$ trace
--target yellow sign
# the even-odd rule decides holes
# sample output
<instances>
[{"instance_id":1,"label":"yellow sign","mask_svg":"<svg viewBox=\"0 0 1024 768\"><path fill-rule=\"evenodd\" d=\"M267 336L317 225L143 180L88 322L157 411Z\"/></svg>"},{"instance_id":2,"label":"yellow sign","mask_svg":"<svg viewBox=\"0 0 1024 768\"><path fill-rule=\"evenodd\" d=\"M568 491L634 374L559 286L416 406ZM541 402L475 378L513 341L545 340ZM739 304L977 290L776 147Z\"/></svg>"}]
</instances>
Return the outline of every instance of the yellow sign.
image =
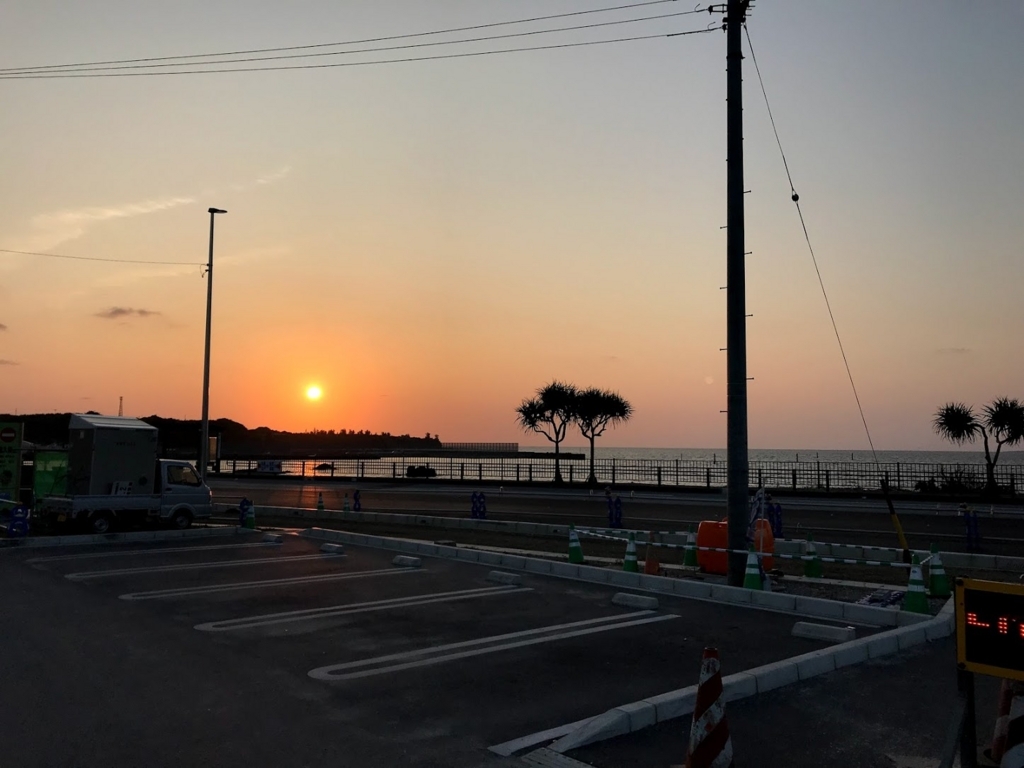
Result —
<instances>
[{"instance_id":1,"label":"yellow sign","mask_svg":"<svg viewBox=\"0 0 1024 768\"><path fill-rule=\"evenodd\" d=\"M955 592L957 653L958 666L967 671L999 677L1024 681L1024 585L963 578L956 580Z\"/></svg>"}]
</instances>

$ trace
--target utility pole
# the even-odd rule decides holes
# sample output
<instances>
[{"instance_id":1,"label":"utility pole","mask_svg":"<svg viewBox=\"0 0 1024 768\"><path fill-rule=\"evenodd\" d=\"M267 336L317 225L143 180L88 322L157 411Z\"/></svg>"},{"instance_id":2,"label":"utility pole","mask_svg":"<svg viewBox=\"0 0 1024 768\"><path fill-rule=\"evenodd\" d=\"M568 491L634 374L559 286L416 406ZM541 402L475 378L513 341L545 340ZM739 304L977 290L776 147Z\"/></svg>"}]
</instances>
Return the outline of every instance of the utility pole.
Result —
<instances>
[{"instance_id":1,"label":"utility pole","mask_svg":"<svg viewBox=\"0 0 1024 768\"><path fill-rule=\"evenodd\" d=\"M742 103L742 28L751 0L729 0L726 6L727 62L727 497L728 546L731 551L728 561L728 583L733 586L742 586L744 576L749 518L749 487L747 396L744 214L743 122Z\"/></svg>"},{"instance_id":2,"label":"utility pole","mask_svg":"<svg viewBox=\"0 0 1024 768\"><path fill-rule=\"evenodd\" d=\"M216 214L225 214L227 211L210 207L208 211L210 215L209 250L207 269L208 293L207 297L206 318L205 343L201 439L199 465L200 476L205 482L209 460L209 390L211 339L213 263L214 247L214 223Z\"/></svg>"}]
</instances>

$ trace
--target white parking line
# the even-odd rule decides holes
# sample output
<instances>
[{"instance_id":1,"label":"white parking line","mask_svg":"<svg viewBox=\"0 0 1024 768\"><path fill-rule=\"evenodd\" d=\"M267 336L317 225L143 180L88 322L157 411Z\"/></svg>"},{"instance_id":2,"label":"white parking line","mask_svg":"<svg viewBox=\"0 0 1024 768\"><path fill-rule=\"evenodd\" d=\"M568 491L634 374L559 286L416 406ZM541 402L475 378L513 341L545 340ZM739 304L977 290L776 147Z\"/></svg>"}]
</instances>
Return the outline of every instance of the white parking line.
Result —
<instances>
[{"instance_id":1,"label":"white parking line","mask_svg":"<svg viewBox=\"0 0 1024 768\"><path fill-rule=\"evenodd\" d=\"M325 607L270 614L199 624L194 627L198 631L217 632L237 630L286 623L327 618L367 612L502 595L534 591L530 588L518 588L507 586L500 586L411 596L367 602L345 604Z\"/></svg>"},{"instance_id":2,"label":"white parking line","mask_svg":"<svg viewBox=\"0 0 1024 768\"><path fill-rule=\"evenodd\" d=\"M307 673L309 677L326 681L338 681L362 678L502 651L565 639L678 618L675 614L652 615L654 611L640 611L633 613L550 626L390 655L316 668ZM424 656L430 657L408 662L377 667L385 662ZM445 651L483 645L488 647L471 650L444 654ZM369 666L376 668L350 672L345 671ZM575 627L587 627L566 632L558 631ZM525 637L531 638L512 642L500 642Z\"/></svg>"},{"instance_id":3,"label":"white parking line","mask_svg":"<svg viewBox=\"0 0 1024 768\"><path fill-rule=\"evenodd\" d=\"M248 566L253 565L271 563L277 564L291 562L331 559L346 556L342 554L323 553L307 555L229 561L216 561L199 563L96 571L79 572L68 574L64 578L75 581L112 576L132 575L191 570Z\"/></svg>"},{"instance_id":4,"label":"white parking line","mask_svg":"<svg viewBox=\"0 0 1024 768\"><path fill-rule=\"evenodd\" d=\"M96 552L81 554L34 558L23 561L27 564L37 564L61 561L108 557L200 551L266 547L278 546L281 542L258 542L254 543L219 545L212 545L193 547L179 547Z\"/></svg>"},{"instance_id":5,"label":"white parking line","mask_svg":"<svg viewBox=\"0 0 1024 768\"><path fill-rule=\"evenodd\" d=\"M412 570L408 569L388 568L375 570L294 577L183 588L177 588L122 594L118 598L132 601L184 597L230 591L258 589L312 583L316 583L381 576L426 573L427 569Z\"/></svg>"}]
</instances>

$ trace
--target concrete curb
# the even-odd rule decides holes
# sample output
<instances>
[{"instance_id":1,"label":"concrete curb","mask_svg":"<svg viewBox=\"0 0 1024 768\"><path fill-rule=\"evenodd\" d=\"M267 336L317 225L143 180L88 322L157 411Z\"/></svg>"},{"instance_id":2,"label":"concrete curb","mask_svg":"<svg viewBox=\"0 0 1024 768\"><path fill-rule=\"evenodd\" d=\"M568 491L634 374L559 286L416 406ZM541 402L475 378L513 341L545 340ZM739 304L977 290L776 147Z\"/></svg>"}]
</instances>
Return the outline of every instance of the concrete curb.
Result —
<instances>
[{"instance_id":1,"label":"concrete curb","mask_svg":"<svg viewBox=\"0 0 1024 768\"><path fill-rule=\"evenodd\" d=\"M206 528L192 528L184 530L141 531L135 532L35 537L20 539L9 539L0 541L0 551L7 549L16 550L26 548L33 549L124 542L143 542L164 541L255 533L256 531L235 526L213 526Z\"/></svg>"},{"instance_id":2,"label":"concrete curb","mask_svg":"<svg viewBox=\"0 0 1024 768\"><path fill-rule=\"evenodd\" d=\"M332 529L310 528L302 531L299 535L321 540L366 546L407 553L473 562L506 569L554 576L633 590L720 603L725 603L798 616L881 627L896 627L929 621L929 616L903 612L893 608L883 608L780 593L769 593L697 581L619 571L611 569L436 544L420 541L354 533Z\"/></svg>"},{"instance_id":3,"label":"concrete curb","mask_svg":"<svg viewBox=\"0 0 1024 768\"><path fill-rule=\"evenodd\" d=\"M258 506L257 517L261 514L310 520L335 520L425 527L444 530L469 529L524 535L568 536L568 525L502 520L481 520L410 513L305 509L301 508ZM940 552L945 567L985 570L1024 570L1024 558L955 552ZM902 550L893 548L836 544L815 541L815 546L820 556L895 562L902 558ZM806 542L801 539L781 539L776 541L776 551L780 554L803 555ZM658 540L670 544L686 544L686 535L658 535ZM237 508L226 504L216 504L215 508L221 512ZM923 559L930 555L930 551L917 550L917 554ZM637 544L643 544L647 539L638 537ZM647 531L634 531L639 534Z\"/></svg>"},{"instance_id":4,"label":"concrete curb","mask_svg":"<svg viewBox=\"0 0 1024 768\"><path fill-rule=\"evenodd\" d=\"M726 702L739 700L815 677L849 665L896 653L919 644L948 636L954 632L954 603L951 598L937 615L924 622L901 627L744 671L723 678L724 696ZM550 745L552 751L563 752L628 733L668 720L686 716L693 712L697 689L695 685L614 708L591 719Z\"/></svg>"}]
</instances>

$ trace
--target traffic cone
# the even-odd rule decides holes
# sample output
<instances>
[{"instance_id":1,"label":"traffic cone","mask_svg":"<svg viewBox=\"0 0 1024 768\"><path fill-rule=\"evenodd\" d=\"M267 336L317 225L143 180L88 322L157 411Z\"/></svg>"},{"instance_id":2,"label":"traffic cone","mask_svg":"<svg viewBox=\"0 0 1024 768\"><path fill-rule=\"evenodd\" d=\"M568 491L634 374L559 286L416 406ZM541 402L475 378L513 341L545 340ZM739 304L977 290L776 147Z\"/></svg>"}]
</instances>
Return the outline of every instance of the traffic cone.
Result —
<instances>
[{"instance_id":1,"label":"traffic cone","mask_svg":"<svg viewBox=\"0 0 1024 768\"><path fill-rule=\"evenodd\" d=\"M648 542L645 555L644 568L644 573L650 575L658 575L660 572L660 563L652 546L654 536L653 532L648 532Z\"/></svg>"},{"instance_id":2,"label":"traffic cone","mask_svg":"<svg viewBox=\"0 0 1024 768\"><path fill-rule=\"evenodd\" d=\"M915 554L912 561L908 588L903 601L903 611L929 614L929 609L919 557Z\"/></svg>"},{"instance_id":3,"label":"traffic cone","mask_svg":"<svg viewBox=\"0 0 1024 768\"><path fill-rule=\"evenodd\" d=\"M350 512L350 504L347 492L343 500L343 512Z\"/></svg>"},{"instance_id":4,"label":"traffic cone","mask_svg":"<svg viewBox=\"0 0 1024 768\"><path fill-rule=\"evenodd\" d=\"M691 524L687 532L687 539L684 551L683 565L687 567L698 567L698 558L696 544L696 538Z\"/></svg>"},{"instance_id":5,"label":"traffic cone","mask_svg":"<svg viewBox=\"0 0 1024 768\"><path fill-rule=\"evenodd\" d=\"M584 558L580 541L573 524L569 525L569 562L575 564L584 564Z\"/></svg>"},{"instance_id":6,"label":"traffic cone","mask_svg":"<svg viewBox=\"0 0 1024 768\"><path fill-rule=\"evenodd\" d=\"M763 590L763 585L758 560L753 548L749 548L743 583L743 588L755 590Z\"/></svg>"},{"instance_id":7,"label":"traffic cone","mask_svg":"<svg viewBox=\"0 0 1024 768\"><path fill-rule=\"evenodd\" d=\"M324 512L325 509L322 492L318 493L318 499L317 503L316 508L318 512Z\"/></svg>"},{"instance_id":8,"label":"traffic cone","mask_svg":"<svg viewBox=\"0 0 1024 768\"><path fill-rule=\"evenodd\" d=\"M685 768L730 768L734 766L732 746L726 716L720 663L717 648L704 648L700 675L690 732Z\"/></svg>"},{"instance_id":9,"label":"traffic cone","mask_svg":"<svg viewBox=\"0 0 1024 768\"><path fill-rule=\"evenodd\" d=\"M634 533L630 532L629 534L623 566L623 570L627 572L637 573L639 571L637 557L635 538Z\"/></svg>"},{"instance_id":10,"label":"traffic cone","mask_svg":"<svg viewBox=\"0 0 1024 768\"><path fill-rule=\"evenodd\" d=\"M806 554L811 558L805 560L804 576L811 578L821 578L823 573L821 560L814 545L812 536L808 535L806 545Z\"/></svg>"},{"instance_id":11,"label":"traffic cone","mask_svg":"<svg viewBox=\"0 0 1024 768\"><path fill-rule=\"evenodd\" d=\"M948 578L943 567L937 545L931 544L931 556L929 562L929 593L931 597L942 598L947 598L951 596L951 592Z\"/></svg>"},{"instance_id":12,"label":"traffic cone","mask_svg":"<svg viewBox=\"0 0 1024 768\"><path fill-rule=\"evenodd\" d=\"M1006 750L1010 709L1013 697L1011 680L1003 679L1001 685L997 707L997 715L992 740L989 748L983 752L995 765L1000 763Z\"/></svg>"}]
</instances>

